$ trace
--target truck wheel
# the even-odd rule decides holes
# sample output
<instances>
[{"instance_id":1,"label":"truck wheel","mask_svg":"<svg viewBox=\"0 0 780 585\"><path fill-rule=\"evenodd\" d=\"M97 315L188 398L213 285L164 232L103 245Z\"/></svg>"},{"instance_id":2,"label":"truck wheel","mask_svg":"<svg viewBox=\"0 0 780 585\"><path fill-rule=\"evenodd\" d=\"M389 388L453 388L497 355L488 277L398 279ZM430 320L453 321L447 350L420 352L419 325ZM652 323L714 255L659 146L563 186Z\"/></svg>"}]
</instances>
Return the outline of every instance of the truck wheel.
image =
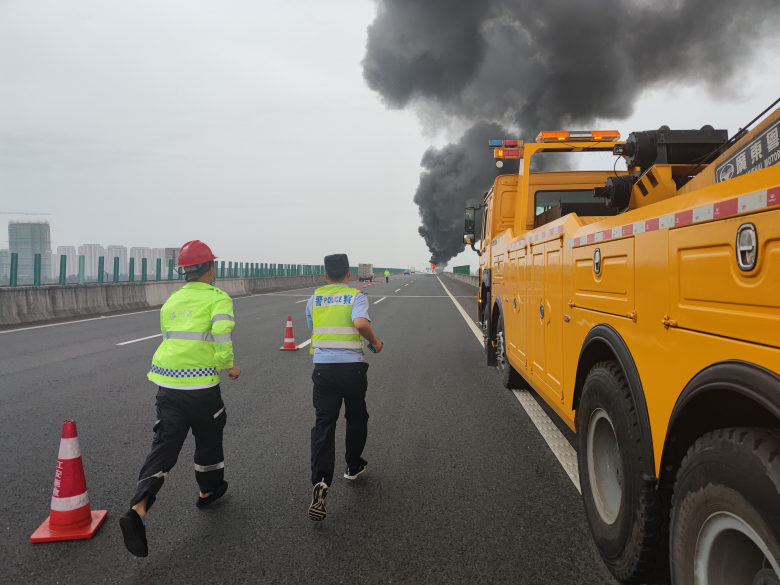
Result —
<instances>
[{"instance_id":1,"label":"truck wheel","mask_svg":"<svg viewBox=\"0 0 780 585\"><path fill-rule=\"evenodd\" d=\"M585 512L598 550L608 568L619 581L630 583L645 583L666 582L668 578L668 551L663 522L668 506L663 503L668 500L667 491L655 490L655 482L647 482L642 478L648 464L642 460L641 439L638 430L639 423L625 376L616 362L608 361L594 365L585 381L577 416L578 465Z\"/></svg>"},{"instance_id":2,"label":"truck wheel","mask_svg":"<svg viewBox=\"0 0 780 585\"><path fill-rule=\"evenodd\" d=\"M499 315L496 337L496 364L502 384L509 389L520 389L525 387L524 380L510 364L507 358L503 315Z\"/></svg>"},{"instance_id":3,"label":"truck wheel","mask_svg":"<svg viewBox=\"0 0 780 585\"><path fill-rule=\"evenodd\" d=\"M776 429L748 428L729 428L711 432L698 439L689 450L678 473L674 493L671 523L671 548L672 577L674 585L742 585L780 585L780 431Z\"/></svg>"}]
</instances>

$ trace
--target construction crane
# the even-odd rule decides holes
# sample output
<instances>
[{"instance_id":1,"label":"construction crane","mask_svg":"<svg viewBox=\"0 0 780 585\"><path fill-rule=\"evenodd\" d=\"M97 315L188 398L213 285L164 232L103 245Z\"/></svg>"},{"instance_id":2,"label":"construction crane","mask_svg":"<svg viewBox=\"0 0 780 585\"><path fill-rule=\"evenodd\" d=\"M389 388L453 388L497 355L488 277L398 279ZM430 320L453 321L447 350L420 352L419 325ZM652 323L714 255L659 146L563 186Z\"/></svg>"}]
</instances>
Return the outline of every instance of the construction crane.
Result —
<instances>
[{"instance_id":1,"label":"construction crane","mask_svg":"<svg viewBox=\"0 0 780 585\"><path fill-rule=\"evenodd\" d=\"M26 212L7 211L0 211L0 214L23 215L52 215L49 213Z\"/></svg>"}]
</instances>

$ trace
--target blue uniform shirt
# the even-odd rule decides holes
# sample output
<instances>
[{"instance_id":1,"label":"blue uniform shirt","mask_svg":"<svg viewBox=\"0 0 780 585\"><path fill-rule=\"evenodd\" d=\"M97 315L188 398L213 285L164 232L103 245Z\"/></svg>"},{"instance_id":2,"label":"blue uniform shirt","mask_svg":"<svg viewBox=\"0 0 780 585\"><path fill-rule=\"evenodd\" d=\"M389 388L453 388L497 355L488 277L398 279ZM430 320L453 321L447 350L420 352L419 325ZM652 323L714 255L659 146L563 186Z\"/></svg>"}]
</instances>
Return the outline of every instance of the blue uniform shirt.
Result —
<instances>
[{"instance_id":1,"label":"blue uniform shirt","mask_svg":"<svg viewBox=\"0 0 780 585\"><path fill-rule=\"evenodd\" d=\"M351 363L364 361L364 356L362 350L352 349L328 348L315 348L313 356L313 363ZM364 318L371 321L368 313L369 303L367 296L362 293L358 293L352 308L352 312L351 316L353 320L357 318ZM313 330L312 311L314 296L313 294L306 306L306 316L308 327ZM350 287L343 283L336 283L336 286Z\"/></svg>"}]
</instances>

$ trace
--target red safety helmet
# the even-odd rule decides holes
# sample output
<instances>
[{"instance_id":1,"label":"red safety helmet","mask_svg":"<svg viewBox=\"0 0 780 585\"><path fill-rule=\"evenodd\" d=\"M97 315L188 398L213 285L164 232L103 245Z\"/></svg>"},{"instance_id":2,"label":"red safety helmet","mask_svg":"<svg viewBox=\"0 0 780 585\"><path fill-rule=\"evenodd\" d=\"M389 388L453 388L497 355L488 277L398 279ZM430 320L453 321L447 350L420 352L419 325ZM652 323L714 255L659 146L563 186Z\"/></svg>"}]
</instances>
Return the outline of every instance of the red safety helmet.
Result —
<instances>
[{"instance_id":1,"label":"red safety helmet","mask_svg":"<svg viewBox=\"0 0 780 585\"><path fill-rule=\"evenodd\" d=\"M180 250L178 260L178 266L181 267L193 266L208 262L217 258L208 246L199 240L193 240L184 244Z\"/></svg>"}]
</instances>

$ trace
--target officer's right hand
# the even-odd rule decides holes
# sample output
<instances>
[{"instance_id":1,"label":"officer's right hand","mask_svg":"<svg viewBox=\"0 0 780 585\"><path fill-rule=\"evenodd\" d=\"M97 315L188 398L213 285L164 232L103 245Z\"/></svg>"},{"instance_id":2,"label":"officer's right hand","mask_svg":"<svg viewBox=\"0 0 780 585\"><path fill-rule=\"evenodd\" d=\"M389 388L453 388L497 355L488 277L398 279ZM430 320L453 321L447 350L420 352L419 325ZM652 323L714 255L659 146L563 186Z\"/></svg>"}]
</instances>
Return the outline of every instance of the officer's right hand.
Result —
<instances>
[{"instance_id":1,"label":"officer's right hand","mask_svg":"<svg viewBox=\"0 0 780 585\"><path fill-rule=\"evenodd\" d=\"M383 343L377 338L375 342L372 342L372 345L376 351L376 353L380 353L383 347Z\"/></svg>"},{"instance_id":2,"label":"officer's right hand","mask_svg":"<svg viewBox=\"0 0 780 585\"><path fill-rule=\"evenodd\" d=\"M235 380L239 377L241 372L239 368L238 367L234 365L233 367L225 369L227 373L229 381L230 380Z\"/></svg>"}]
</instances>

